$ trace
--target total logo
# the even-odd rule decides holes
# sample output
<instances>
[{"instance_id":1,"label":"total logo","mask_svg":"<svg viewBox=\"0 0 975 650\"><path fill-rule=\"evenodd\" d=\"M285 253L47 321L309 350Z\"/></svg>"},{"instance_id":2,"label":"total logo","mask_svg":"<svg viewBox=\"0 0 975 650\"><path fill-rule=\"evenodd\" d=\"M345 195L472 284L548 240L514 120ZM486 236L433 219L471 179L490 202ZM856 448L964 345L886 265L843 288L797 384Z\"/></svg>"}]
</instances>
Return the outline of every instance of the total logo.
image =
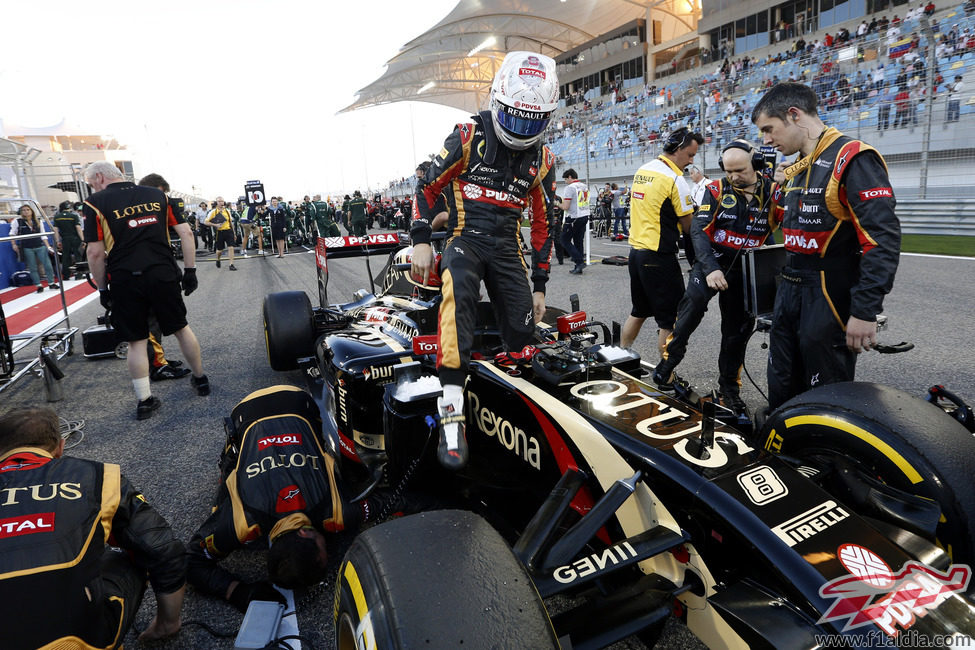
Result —
<instances>
[{"instance_id":1,"label":"total logo","mask_svg":"<svg viewBox=\"0 0 975 650\"><path fill-rule=\"evenodd\" d=\"M15 517L0 519L0 539L41 532L53 532L54 526L55 512L46 513L32 514Z\"/></svg>"},{"instance_id":2,"label":"total logo","mask_svg":"<svg viewBox=\"0 0 975 650\"><path fill-rule=\"evenodd\" d=\"M467 198L474 200L481 198L483 194L482 188L476 185L472 184L466 184L463 188L464 193Z\"/></svg>"},{"instance_id":3,"label":"total logo","mask_svg":"<svg viewBox=\"0 0 975 650\"><path fill-rule=\"evenodd\" d=\"M861 200L866 200L883 197L888 198L893 198L892 188L886 187L882 187L880 188L875 188L859 192L859 196Z\"/></svg>"},{"instance_id":4,"label":"total logo","mask_svg":"<svg viewBox=\"0 0 975 650\"><path fill-rule=\"evenodd\" d=\"M294 434L289 434L270 436L262 438L258 440L258 449L262 450L272 446L277 446L302 445L302 435L298 433Z\"/></svg>"},{"instance_id":5,"label":"total logo","mask_svg":"<svg viewBox=\"0 0 975 650\"><path fill-rule=\"evenodd\" d=\"M439 348L438 340L436 335L429 335L431 336L419 337L413 337L413 351L415 355L422 355L435 354L438 352Z\"/></svg>"}]
</instances>

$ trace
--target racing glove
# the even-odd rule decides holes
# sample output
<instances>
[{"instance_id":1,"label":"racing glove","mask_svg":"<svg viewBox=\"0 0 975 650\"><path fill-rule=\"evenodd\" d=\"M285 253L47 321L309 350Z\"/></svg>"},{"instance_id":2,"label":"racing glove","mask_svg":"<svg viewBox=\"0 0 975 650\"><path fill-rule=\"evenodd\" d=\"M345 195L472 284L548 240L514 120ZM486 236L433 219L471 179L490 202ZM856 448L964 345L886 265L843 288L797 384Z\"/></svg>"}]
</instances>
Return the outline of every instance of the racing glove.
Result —
<instances>
[{"instance_id":1,"label":"racing glove","mask_svg":"<svg viewBox=\"0 0 975 650\"><path fill-rule=\"evenodd\" d=\"M104 290L99 290L99 300L102 307L108 311L112 310L112 301L111 294L110 290L106 289Z\"/></svg>"},{"instance_id":2,"label":"racing glove","mask_svg":"<svg viewBox=\"0 0 975 650\"><path fill-rule=\"evenodd\" d=\"M278 602L287 606L287 602L283 595L272 586L269 582L265 581L246 582L240 581L231 593L228 601L237 609L242 612L246 612L250 602L255 601L265 601Z\"/></svg>"},{"instance_id":3,"label":"racing glove","mask_svg":"<svg viewBox=\"0 0 975 650\"><path fill-rule=\"evenodd\" d=\"M196 275L196 271L195 267L191 267L184 269L181 285L184 291L184 295L188 296L198 288L198 281Z\"/></svg>"}]
</instances>

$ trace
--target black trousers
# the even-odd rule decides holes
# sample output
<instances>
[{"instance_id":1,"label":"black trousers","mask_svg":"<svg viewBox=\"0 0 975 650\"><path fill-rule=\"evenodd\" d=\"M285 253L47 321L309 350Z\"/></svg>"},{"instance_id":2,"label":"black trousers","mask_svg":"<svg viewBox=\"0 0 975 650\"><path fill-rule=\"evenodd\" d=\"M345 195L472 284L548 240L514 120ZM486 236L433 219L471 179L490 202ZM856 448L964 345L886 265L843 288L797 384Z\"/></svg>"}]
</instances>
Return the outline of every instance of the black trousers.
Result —
<instances>
[{"instance_id":1,"label":"black trousers","mask_svg":"<svg viewBox=\"0 0 975 650\"><path fill-rule=\"evenodd\" d=\"M744 305L744 291L741 268L737 265L724 274L729 288L720 292L707 287L705 270L697 263L692 271L683 297L678 306L678 315L671 335L668 339L663 362L664 369L673 370L684 359L690 337L700 324L714 295L719 292L719 307L721 314L721 341L718 361L720 393L727 396L738 395L740 391L740 377L747 342L755 321L746 313Z\"/></svg>"},{"instance_id":2,"label":"black trousers","mask_svg":"<svg viewBox=\"0 0 975 650\"><path fill-rule=\"evenodd\" d=\"M92 603L101 603L101 614L93 622L95 640L96 647L117 647L121 646L140 606L147 583L146 571L137 567L125 551L108 547L101 558L101 577L92 588Z\"/></svg>"},{"instance_id":3,"label":"black trousers","mask_svg":"<svg viewBox=\"0 0 975 650\"><path fill-rule=\"evenodd\" d=\"M589 219L588 215L572 219L567 217L563 224L561 236L561 243L565 254L569 255L575 264L582 264L585 259L584 243L586 228Z\"/></svg>"},{"instance_id":4,"label":"black trousers","mask_svg":"<svg viewBox=\"0 0 975 650\"><path fill-rule=\"evenodd\" d=\"M485 284L500 329L503 342L507 350L519 350L530 341L534 328L532 293L527 274L527 266L521 252L515 231L516 225L511 223L511 232L494 236L464 234L451 238L445 245L441 264L443 281L438 331L439 345L437 360L442 384L462 385L466 376L473 339L481 281Z\"/></svg>"},{"instance_id":5,"label":"black trousers","mask_svg":"<svg viewBox=\"0 0 975 650\"><path fill-rule=\"evenodd\" d=\"M845 327L850 315L850 289L858 280L857 271L799 271L786 267L781 274L783 279L778 288L773 315L767 373L770 409L776 408L789 399L815 386L853 380L857 356L846 347Z\"/></svg>"}]
</instances>

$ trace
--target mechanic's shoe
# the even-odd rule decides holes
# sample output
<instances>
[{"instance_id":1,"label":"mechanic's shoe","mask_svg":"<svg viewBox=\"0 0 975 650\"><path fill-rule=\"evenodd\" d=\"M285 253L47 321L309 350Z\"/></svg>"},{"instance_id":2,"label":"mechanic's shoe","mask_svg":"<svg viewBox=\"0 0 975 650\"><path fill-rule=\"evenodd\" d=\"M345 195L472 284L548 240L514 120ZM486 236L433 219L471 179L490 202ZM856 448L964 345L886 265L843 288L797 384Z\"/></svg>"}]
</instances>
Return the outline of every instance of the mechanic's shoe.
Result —
<instances>
[{"instance_id":1,"label":"mechanic's shoe","mask_svg":"<svg viewBox=\"0 0 975 650\"><path fill-rule=\"evenodd\" d=\"M51 290L57 290L60 288L59 284L55 283L53 284L49 284L49 287L47 287Z\"/></svg>"},{"instance_id":2,"label":"mechanic's shoe","mask_svg":"<svg viewBox=\"0 0 975 650\"><path fill-rule=\"evenodd\" d=\"M215 262L216 268L221 268L221 261L218 257Z\"/></svg>"},{"instance_id":3,"label":"mechanic's shoe","mask_svg":"<svg viewBox=\"0 0 975 650\"><path fill-rule=\"evenodd\" d=\"M690 389L690 384L671 369L667 367L664 363L660 363L655 369L652 378L659 389L663 391L675 391L679 390L686 391Z\"/></svg>"},{"instance_id":4,"label":"mechanic's shoe","mask_svg":"<svg viewBox=\"0 0 975 650\"><path fill-rule=\"evenodd\" d=\"M204 375L200 377L191 376L191 385L196 389L198 396L206 396L210 394L210 386L207 375Z\"/></svg>"},{"instance_id":5,"label":"mechanic's shoe","mask_svg":"<svg viewBox=\"0 0 975 650\"><path fill-rule=\"evenodd\" d=\"M231 263L228 268L231 271L236 271L238 270L235 265Z\"/></svg>"},{"instance_id":6,"label":"mechanic's shoe","mask_svg":"<svg viewBox=\"0 0 975 650\"><path fill-rule=\"evenodd\" d=\"M585 263L577 263L573 269L568 272L571 274L582 274L586 267Z\"/></svg>"},{"instance_id":7,"label":"mechanic's shoe","mask_svg":"<svg viewBox=\"0 0 975 650\"><path fill-rule=\"evenodd\" d=\"M178 368L168 364L154 369L150 373L150 381L157 381L178 379L190 374L191 370L187 368Z\"/></svg>"},{"instance_id":8,"label":"mechanic's shoe","mask_svg":"<svg viewBox=\"0 0 975 650\"><path fill-rule=\"evenodd\" d=\"M150 397L137 403L137 420L144 420L150 418L153 412L161 407L161 400L154 396L150 396Z\"/></svg>"},{"instance_id":9,"label":"mechanic's shoe","mask_svg":"<svg viewBox=\"0 0 975 650\"><path fill-rule=\"evenodd\" d=\"M167 360L167 364L172 367L175 368L179 368L183 366L184 365L182 360Z\"/></svg>"},{"instance_id":10,"label":"mechanic's shoe","mask_svg":"<svg viewBox=\"0 0 975 650\"><path fill-rule=\"evenodd\" d=\"M737 416L743 416L747 419L750 419L750 415L746 404L739 394L721 394L721 404L729 409Z\"/></svg>"},{"instance_id":11,"label":"mechanic's shoe","mask_svg":"<svg viewBox=\"0 0 975 650\"><path fill-rule=\"evenodd\" d=\"M451 470L459 470L465 466L469 455L465 431L465 418L461 409L452 404L445 404L442 398L438 398L438 408L440 416L440 439L438 447L438 459L442 466Z\"/></svg>"}]
</instances>

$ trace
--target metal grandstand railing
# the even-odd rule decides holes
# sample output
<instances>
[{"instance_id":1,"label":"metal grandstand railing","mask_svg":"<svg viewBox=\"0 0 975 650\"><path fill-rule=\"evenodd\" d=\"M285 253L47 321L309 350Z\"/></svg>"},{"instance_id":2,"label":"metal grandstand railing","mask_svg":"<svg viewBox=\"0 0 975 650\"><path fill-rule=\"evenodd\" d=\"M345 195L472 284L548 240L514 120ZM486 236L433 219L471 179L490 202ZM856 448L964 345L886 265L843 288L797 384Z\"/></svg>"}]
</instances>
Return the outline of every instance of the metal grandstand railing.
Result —
<instances>
[{"instance_id":1,"label":"metal grandstand railing","mask_svg":"<svg viewBox=\"0 0 975 650\"><path fill-rule=\"evenodd\" d=\"M703 119L708 145L696 162L716 174L717 152L733 138L758 139L750 120L751 109L769 85L792 78L812 85L821 96L821 115L826 123L878 147L890 166L892 180L900 198L969 196L972 184L967 170L975 159L975 93L975 20L959 7L936 14L927 33L919 19L901 23L897 29L798 54L788 51L793 43L782 42L763 62L724 74L694 75L614 101L616 94L591 101L591 111L574 106L563 112L548 140L562 167L590 165L594 178L626 178L642 163L658 155L659 137L674 127L687 124L701 131ZM953 93L949 86L959 74L968 89ZM588 127L591 150L584 145L584 127ZM740 103L740 110L726 111L730 103ZM707 94L720 98L719 102L704 101Z\"/></svg>"}]
</instances>

